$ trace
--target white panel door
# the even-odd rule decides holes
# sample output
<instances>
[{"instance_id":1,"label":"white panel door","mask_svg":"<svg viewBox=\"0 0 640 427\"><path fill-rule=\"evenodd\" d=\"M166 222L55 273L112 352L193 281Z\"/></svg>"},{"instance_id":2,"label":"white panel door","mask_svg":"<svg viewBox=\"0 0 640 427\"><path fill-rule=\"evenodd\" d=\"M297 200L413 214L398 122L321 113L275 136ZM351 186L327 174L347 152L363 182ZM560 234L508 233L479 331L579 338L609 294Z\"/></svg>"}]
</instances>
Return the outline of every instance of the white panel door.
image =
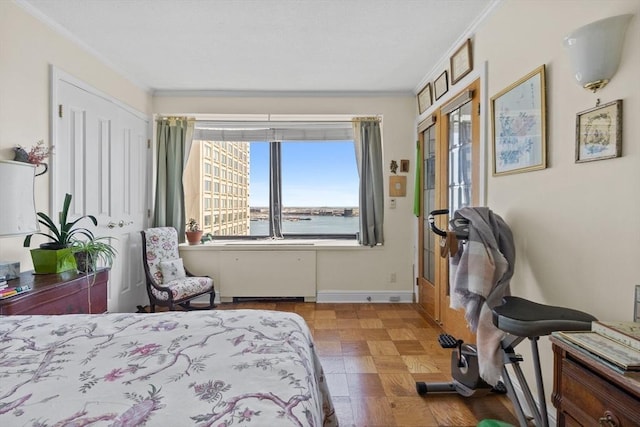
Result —
<instances>
[{"instance_id":1,"label":"white panel door","mask_svg":"<svg viewBox=\"0 0 640 427\"><path fill-rule=\"evenodd\" d=\"M60 212L65 192L73 195L70 212L73 217L90 214L98 219L98 227L95 231L96 236L107 236L119 251L109 276L108 309L113 312L132 312L137 305L145 305L147 301L141 258L140 230L144 227L148 196L146 192L147 156L147 121L139 115L129 111L83 83L59 73L54 73L53 85L54 119L53 133L54 159L52 167L52 212ZM88 219L84 225L92 227Z\"/></svg>"}]
</instances>

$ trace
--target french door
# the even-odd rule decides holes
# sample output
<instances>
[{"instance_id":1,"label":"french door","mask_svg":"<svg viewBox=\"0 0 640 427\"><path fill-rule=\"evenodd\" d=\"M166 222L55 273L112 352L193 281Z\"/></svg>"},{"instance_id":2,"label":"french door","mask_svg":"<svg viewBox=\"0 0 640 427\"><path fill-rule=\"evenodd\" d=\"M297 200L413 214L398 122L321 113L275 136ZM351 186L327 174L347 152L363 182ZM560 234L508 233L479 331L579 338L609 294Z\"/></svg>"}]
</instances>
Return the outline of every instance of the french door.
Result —
<instances>
[{"instance_id":1,"label":"french door","mask_svg":"<svg viewBox=\"0 0 640 427\"><path fill-rule=\"evenodd\" d=\"M448 258L441 256L441 238L431 231L428 216L434 210L448 209L451 214L434 216L436 227L447 230L449 217L459 208L469 206L477 206L479 202L480 121L479 116L480 84L476 81L462 91L448 103L436 110L433 115L419 124L418 131L422 154L421 211L419 234L419 245L420 249L418 282L420 303L431 318L441 325L446 332L468 342L475 342L475 336L469 331L462 311L450 309L449 277Z\"/></svg>"}]
</instances>

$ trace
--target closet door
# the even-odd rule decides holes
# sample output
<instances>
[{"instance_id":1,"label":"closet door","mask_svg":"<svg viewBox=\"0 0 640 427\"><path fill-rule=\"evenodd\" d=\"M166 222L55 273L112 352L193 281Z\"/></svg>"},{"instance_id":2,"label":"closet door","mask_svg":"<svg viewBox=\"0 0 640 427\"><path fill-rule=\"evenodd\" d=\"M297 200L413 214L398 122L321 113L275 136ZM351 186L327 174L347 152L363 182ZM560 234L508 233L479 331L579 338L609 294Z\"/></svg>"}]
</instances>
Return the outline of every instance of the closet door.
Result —
<instances>
[{"instance_id":1,"label":"closet door","mask_svg":"<svg viewBox=\"0 0 640 427\"><path fill-rule=\"evenodd\" d=\"M55 100L53 122L54 161L52 167L52 212L60 212L65 192L73 195L70 211L71 218L91 214L97 218L98 226L94 231L94 235L110 237L118 252L110 273L108 296L108 310L116 312L131 312L139 304L146 304L147 298L141 259L141 245L139 231L144 227L147 204L147 121L74 78L55 71L51 98ZM87 221L86 226L91 229L91 223Z\"/></svg>"}]
</instances>

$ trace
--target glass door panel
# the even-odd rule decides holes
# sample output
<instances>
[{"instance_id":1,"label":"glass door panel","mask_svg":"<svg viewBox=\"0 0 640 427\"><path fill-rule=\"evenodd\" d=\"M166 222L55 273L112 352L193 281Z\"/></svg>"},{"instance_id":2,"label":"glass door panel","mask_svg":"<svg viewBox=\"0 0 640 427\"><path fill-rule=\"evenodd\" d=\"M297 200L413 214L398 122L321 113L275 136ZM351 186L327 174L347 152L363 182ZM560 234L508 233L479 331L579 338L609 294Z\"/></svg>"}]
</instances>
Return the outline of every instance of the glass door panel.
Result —
<instances>
[{"instance_id":1,"label":"glass door panel","mask_svg":"<svg viewBox=\"0 0 640 427\"><path fill-rule=\"evenodd\" d=\"M432 210L436 209L435 197L436 193L435 183L436 169L436 155L435 151L436 145L435 130L435 126L432 126L423 132L424 149L423 178L423 202L422 211L425 218L423 222L423 267L422 278L431 283L435 283L435 235L431 231L426 217Z\"/></svg>"},{"instance_id":2,"label":"glass door panel","mask_svg":"<svg viewBox=\"0 0 640 427\"><path fill-rule=\"evenodd\" d=\"M449 162L449 181L448 185L449 189L449 209L452 215L458 208L470 206L472 202L472 146L473 142L471 129L472 123L471 110L472 104L470 99L468 102L450 113L448 119L449 131L448 140Z\"/></svg>"}]
</instances>

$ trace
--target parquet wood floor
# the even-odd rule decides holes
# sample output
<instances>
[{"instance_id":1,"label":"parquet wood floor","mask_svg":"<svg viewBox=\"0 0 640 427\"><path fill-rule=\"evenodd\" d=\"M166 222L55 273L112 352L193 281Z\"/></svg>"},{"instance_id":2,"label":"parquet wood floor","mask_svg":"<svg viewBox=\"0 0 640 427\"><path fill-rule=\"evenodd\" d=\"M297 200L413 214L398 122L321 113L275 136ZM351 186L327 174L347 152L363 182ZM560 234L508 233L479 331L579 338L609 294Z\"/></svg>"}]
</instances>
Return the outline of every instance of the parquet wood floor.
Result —
<instances>
[{"instance_id":1,"label":"parquet wood floor","mask_svg":"<svg viewBox=\"0 0 640 427\"><path fill-rule=\"evenodd\" d=\"M518 425L511 404L505 395L488 394L484 396L465 398L455 394L434 394L422 397L416 393L415 381L445 382L450 380L450 350L441 349L436 338L442 332L438 326L422 317L420 307L416 304L335 304L276 302L221 303L217 309L251 308L295 312L303 317L311 329L341 426L367 427L372 426L386 427L475 426L481 419L495 419Z\"/></svg>"}]
</instances>

